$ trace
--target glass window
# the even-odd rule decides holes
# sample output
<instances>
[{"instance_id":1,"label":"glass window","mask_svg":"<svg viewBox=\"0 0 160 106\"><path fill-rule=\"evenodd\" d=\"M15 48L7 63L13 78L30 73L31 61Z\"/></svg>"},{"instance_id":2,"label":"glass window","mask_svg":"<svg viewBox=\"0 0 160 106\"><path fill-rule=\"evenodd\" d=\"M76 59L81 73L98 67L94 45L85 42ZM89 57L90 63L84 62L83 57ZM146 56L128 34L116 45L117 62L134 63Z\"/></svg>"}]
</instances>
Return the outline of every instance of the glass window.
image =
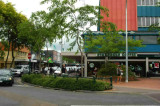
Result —
<instances>
[{"instance_id":1,"label":"glass window","mask_svg":"<svg viewBox=\"0 0 160 106\"><path fill-rule=\"evenodd\" d=\"M140 6L141 6L141 0L137 0L137 5Z\"/></svg>"},{"instance_id":2,"label":"glass window","mask_svg":"<svg viewBox=\"0 0 160 106\"><path fill-rule=\"evenodd\" d=\"M157 36L141 36L141 40L143 40L143 42L141 43L146 44L157 44Z\"/></svg>"},{"instance_id":3,"label":"glass window","mask_svg":"<svg viewBox=\"0 0 160 106\"><path fill-rule=\"evenodd\" d=\"M160 18L156 17L155 18L155 24L158 24L159 22L158 18L159 19Z\"/></svg>"},{"instance_id":4,"label":"glass window","mask_svg":"<svg viewBox=\"0 0 160 106\"><path fill-rule=\"evenodd\" d=\"M146 0L142 0L142 5L146 5Z\"/></svg>"},{"instance_id":5,"label":"glass window","mask_svg":"<svg viewBox=\"0 0 160 106\"><path fill-rule=\"evenodd\" d=\"M135 36L135 40L140 40L140 36Z\"/></svg>"},{"instance_id":6,"label":"glass window","mask_svg":"<svg viewBox=\"0 0 160 106\"><path fill-rule=\"evenodd\" d=\"M151 25L155 23L154 22L155 17L151 17Z\"/></svg>"},{"instance_id":7,"label":"glass window","mask_svg":"<svg viewBox=\"0 0 160 106\"><path fill-rule=\"evenodd\" d=\"M151 0L146 0L146 5L150 5L149 2Z\"/></svg>"},{"instance_id":8,"label":"glass window","mask_svg":"<svg viewBox=\"0 0 160 106\"><path fill-rule=\"evenodd\" d=\"M154 5L157 5L158 0L154 0Z\"/></svg>"},{"instance_id":9,"label":"glass window","mask_svg":"<svg viewBox=\"0 0 160 106\"><path fill-rule=\"evenodd\" d=\"M150 5L153 5L154 1L153 3L154 0L150 0Z\"/></svg>"},{"instance_id":10,"label":"glass window","mask_svg":"<svg viewBox=\"0 0 160 106\"><path fill-rule=\"evenodd\" d=\"M150 17L146 17L146 26L150 26Z\"/></svg>"},{"instance_id":11,"label":"glass window","mask_svg":"<svg viewBox=\"0 0 160 106\"><path fill-rule=\"evenodd\" d=\"M145 21L146 17L142 17L142 26L146 26Z\"/></svg>"},{"instance_id":12,"label":"glass window","mask_svg":"<svg viewBox=\"0 0 160 106\"><path fill-rule=\"evenodd\" d=\"M142 26L141 23L141 17L138 17L138 26Z\"/></svg>"}]
</instances>

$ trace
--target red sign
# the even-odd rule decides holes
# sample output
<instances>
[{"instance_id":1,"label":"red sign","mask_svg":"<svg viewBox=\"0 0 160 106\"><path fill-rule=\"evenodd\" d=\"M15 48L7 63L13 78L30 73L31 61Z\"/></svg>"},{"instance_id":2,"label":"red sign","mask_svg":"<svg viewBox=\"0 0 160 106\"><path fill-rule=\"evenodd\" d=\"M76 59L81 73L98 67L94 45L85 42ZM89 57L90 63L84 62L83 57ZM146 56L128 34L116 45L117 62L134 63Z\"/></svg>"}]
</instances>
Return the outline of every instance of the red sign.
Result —
<instances>
[{"instance_id":1,"label":"red sign","mask_svg":"<svg viewBox=\"0 0 160 106\"><path fill-rule=\"evenodd\" d=\"M159 63L154 63L154 68L159 68Z\"/></svg>"},{"instance_id":2,"label":"red sign","mask_svg":"<svg viewBox=\"0 0 160 106\"><path fill-rule=\"evenodd\" d=\"M31 59L31 53L28 53L28 59Z\"/></svg>"}]
</instances>

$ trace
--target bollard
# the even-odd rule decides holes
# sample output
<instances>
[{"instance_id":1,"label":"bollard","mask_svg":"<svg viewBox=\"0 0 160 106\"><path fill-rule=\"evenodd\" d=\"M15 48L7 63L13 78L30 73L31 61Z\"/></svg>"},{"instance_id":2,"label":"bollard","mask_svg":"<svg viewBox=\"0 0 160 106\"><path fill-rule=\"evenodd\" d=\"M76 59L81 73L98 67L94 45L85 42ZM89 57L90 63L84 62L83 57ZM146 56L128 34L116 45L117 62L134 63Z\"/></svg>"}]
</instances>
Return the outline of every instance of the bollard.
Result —
<instances>
[{"instance_id":1,"label":"bollard","mask_svg":"<svg viewBox=\"0 0 160 106\"><path fill-rule=\"evenodd\" d=\"M55 73L54 76L55 79L57 77Z\"/></svg>"},{"instance_id":2,"label":"bollard","mask_svg":"<svg viewBox=\"0 0 160 106\"><path fill-rule=\"evenodd\" d=\"M112 75L110 78L110 85L112 89Z\"/></svg>"},{"instance_id":3,"label":"bollard","mask_svg":"<svg viewBox=\"0 0 160 106\"><path fill-rule=\"evenodd\" d=\"M78 80L78 76L76 74L76 83Z\"/></svg>"},{"instance_id":4,"label":"bollard","mask_svg":"<svg viewBox=\"0 0 160 106\"><path fill-rule=\"evenodd\" d=\"M93 76L93 83L96 83L96 77Z\"/></svg>"}]
</instances>

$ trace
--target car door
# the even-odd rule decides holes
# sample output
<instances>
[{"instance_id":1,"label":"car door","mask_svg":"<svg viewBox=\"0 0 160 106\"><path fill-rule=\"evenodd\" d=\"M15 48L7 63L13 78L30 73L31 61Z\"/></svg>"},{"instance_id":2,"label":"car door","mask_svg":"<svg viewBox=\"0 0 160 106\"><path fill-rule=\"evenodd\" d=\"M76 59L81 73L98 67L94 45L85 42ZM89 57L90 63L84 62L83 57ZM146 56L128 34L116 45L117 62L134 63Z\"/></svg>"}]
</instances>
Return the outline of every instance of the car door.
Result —
<instances>
[{"instance_id":1,"label":"car door","mask_svg":"<svg viewBox=\"0 0 160 106\"><path fill-rule=\"evenodd\" d=\"M24 72L25 74L29 72L29 67L27 66L24 67Z\"/></svg>"}]
</instances>

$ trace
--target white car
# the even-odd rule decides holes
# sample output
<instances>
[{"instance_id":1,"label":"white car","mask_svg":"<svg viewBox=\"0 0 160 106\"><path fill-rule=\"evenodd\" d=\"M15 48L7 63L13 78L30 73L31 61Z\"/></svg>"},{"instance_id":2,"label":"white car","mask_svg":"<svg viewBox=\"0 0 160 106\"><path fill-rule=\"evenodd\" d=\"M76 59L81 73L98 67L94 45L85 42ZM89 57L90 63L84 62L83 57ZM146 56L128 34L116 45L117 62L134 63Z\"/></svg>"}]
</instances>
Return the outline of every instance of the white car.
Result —
<instances>
[{"instance_id":1,"label":"white car","mask_svg":"<svg viewBox=\"0 0 160 106\"><path fill-rule=\"evenodd\" d=\"M54 72L54 74L59 75L61 74L61 68L59 66Z\"/></svg>"},{"instance_id":2,"label":"white car","mask_svg":"<svg viewBox=\"0 0 160 106\"><path fill-rule=\"evenodd\" d=\"M22 74L30 73L29 72L29 65L18 65L13 69L11 69L14 76L15 75L22 76Z\"/></svg>"}]
</instances>

